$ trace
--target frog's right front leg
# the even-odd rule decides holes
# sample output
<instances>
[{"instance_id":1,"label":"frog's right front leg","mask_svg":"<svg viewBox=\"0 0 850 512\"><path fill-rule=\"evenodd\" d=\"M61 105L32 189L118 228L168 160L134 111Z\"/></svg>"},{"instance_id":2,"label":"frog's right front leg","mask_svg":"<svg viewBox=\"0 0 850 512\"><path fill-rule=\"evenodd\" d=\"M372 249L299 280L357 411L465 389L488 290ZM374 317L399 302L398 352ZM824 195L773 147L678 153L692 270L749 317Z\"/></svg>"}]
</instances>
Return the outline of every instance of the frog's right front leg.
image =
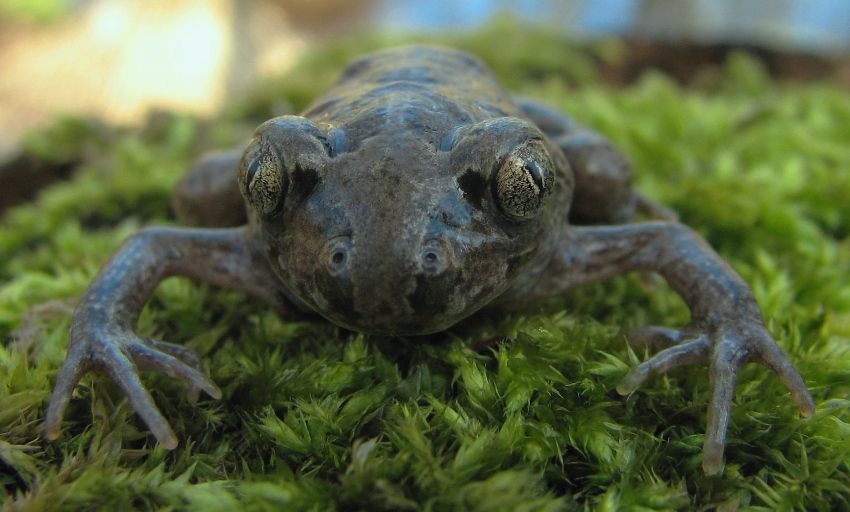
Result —
<instances>
[{"instance_id":1,"label":"frog's right front leg","mask_svg":"<svg viewBox=\"0 0 850 512\"><path fill-rule=\"evenodd\" d=\"M770 334L753 292L744 280L692 229L678 223L653 222L612 226L570 227L561 232L559 250L537 282L525 283L526 289L519 287L512 299L516 304L524 304L559 294L569 289L633 271L657 271L684 300L691 311L691 322L683 328L647 327L640 329L636 341L668 347L631 371L616 389L622 394L629 394L654 373L662 373L681 366L699 363L708 365L710 388L703 456L705 474L714 474L722 470L722 461L738 373L745 362L763 363L780 377L804 416L813 417L816 406L803 378Z\"/></svg>"},{"instance_id":2,"label":"frog's right front leg","mask_svg":"<svg viewBox=\"0 0 850 512\"><path fill-rule=\"evenodd\" d=\"M129 238L103 268L83 295L74 313L71 328L68 355L59 373L45 418L45 434L48 439L56 439L60 435L62 418L75 386L86 373L97 368L105 370L128 397L133 408L141 416L156 438L166 449L177 447L177 438L140 380L139 370L152 370L185 380L190 384L189 401L196 401L201 389L214 398L221 398L221 390L200 370L200 359L193 351L184 347L156 341L139 334L136 327L140 313L159 282L170 276L181 275L205 280L225 287L243 290L266 300L282 311L287 301L275 284L279 282L256 244L251 227L218 230L171 228L147 228Z\"/></svg>"}]
</instances>

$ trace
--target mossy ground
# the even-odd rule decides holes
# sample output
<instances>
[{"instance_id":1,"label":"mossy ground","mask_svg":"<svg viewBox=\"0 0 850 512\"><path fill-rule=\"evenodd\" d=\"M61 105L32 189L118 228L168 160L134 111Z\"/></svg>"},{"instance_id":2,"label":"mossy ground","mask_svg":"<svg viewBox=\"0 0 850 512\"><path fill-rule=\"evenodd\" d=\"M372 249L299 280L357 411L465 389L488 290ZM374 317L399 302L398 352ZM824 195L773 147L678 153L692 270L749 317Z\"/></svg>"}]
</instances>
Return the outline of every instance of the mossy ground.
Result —
<instances>
[{"instance_id":1,"label":"mossy ground","mask_svg":"<svg viewBox=\"0 0 850 512\"><path fill-rule=\"evenodd\" d=\"M81 160L75 179L45 189L37 201L9 211L0 226L0 403L0 498L7 510L667 510L671 509L850 510L850 158L850 94L830 84L776 84L751 58L737 55L686 89L651 71L630 87L614 89L599 85L593 59L617 59L616 44L579 49L556 35L499 24L488 31L444 42L472 50L487 59L511 90L549 102L607 134L633 157L643 191L678 210L683 220L701 232L754 288L773 334L804 375L820 407L813 420L801 420L785 388L765 367L750 365L741 373L723 476L705 477L700 468L708 385L706 368L687 368L656 377L628 398L615 394L614 385L647 353L630 351L620 330L636 325L681 325L688 321L687 307L663 284L648 293L638 276L623 276L512 316L481 316L428 343L356 335L326 323L285 323L263 304L240 294L181 279L164 281L143 314L138 328L145 334L191 346L202 354L225 399L188 405L182 383L154 373L144 378L182 442L172 453L156 446L120 392L100 373L84 378L68 411L61 439L48 443L40 437L44 408L66 349L70 306L120 241L143 225L176 223L169 212L169 191L190 160L204 148L232 146L266 116L296 111L320 92L354 54L409 40L402 37L364 37L312 53L296 71L211 123L163 113L141 130L115 129L89 120L65 120L27 140L29 150L48 158ZM499 335L514 339L476 351L469 347Z\"/></svg>"}]
</instances>

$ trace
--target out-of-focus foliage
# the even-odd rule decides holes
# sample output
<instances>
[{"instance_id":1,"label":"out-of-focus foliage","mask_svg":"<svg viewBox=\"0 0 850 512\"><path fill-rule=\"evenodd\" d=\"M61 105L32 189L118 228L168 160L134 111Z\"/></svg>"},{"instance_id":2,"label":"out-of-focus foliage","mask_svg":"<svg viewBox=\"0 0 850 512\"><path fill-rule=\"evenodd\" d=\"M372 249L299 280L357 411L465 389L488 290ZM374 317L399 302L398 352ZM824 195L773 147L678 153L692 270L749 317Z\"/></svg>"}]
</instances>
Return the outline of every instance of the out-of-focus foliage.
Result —
<instances>
[{"instance_id":1,"label":"out-of-focus foliage","mask_svg":"<svg viewBox=\"0 0 850 512\"><path fill-rule=\"evenodd\" d=\"M71 0L0 0L0 21L5 20L45 22L57 20L63 15L68 13L71 6Z\"/></svg>"}]
</instances>

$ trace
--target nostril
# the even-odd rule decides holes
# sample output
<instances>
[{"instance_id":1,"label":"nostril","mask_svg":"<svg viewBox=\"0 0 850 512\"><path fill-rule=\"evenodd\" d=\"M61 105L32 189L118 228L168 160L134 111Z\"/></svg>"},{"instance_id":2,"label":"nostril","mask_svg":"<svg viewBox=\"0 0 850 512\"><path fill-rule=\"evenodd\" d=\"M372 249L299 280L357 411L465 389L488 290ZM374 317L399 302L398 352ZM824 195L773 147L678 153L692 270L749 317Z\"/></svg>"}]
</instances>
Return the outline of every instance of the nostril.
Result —
<instances>
[{"instance_id":1,"label":"nostril","mask_svg":"<svg viewBox=\"0 0 850 512\"><path fill-rule=\"evenodd\" d=\"M348 261L348 250L343 247L338 247L331 250L328 259L328 265L332 273L339 274L346 270Z\"/></svg>"},{"instance_id":2,"label":"nostril","mask_svg":"<svg viewBox=\"0 0 850 512\"><path fill-rule=\"evenodd\" d=\"M346 237L338 237L331 240L325 245L323 258L328 269L331 274L339 276L347 272L350 262L350 247L349 249L350 240Z\"/></svg>"},{"instance_id":3,"label":"nostril","mask_svg":"<svg viewBox=\"0 0 850 512\"><path fill-rule=\"evenodd\" d=\"M447 263L447 259L446 254L442 247L436 246L438 242L433 242L425 247L420 254L420 262L421 268L427 272L436 273L443 270Z\"/></svg>"}]
</instances>

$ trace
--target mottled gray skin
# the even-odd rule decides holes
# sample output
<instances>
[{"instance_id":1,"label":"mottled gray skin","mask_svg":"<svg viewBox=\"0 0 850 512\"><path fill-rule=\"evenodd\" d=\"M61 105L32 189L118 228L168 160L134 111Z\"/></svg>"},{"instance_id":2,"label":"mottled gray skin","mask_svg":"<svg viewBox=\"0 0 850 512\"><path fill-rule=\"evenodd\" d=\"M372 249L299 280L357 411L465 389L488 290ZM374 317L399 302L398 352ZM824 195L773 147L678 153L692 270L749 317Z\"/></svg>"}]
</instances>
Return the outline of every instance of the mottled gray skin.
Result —
<instances>
[{"instance_id":1,"label":"mottled gray skin","mask_svg":"<svg viewBox=\"0 0 850 512\"><path fill-rule=\"evenodd\" d=\"M368 333L409 336L439 332L484 307L516 308L562 293L568 289L630 271L653 271L661 274L684 299L692 311L692 322L681 330L647 326L630 334L633 341L669 347L633 370L617 389L628 394L652 374L695 362L710 365L711 392L703 465L707 474L719 472L737 374L743 363L754 361L770 367L784 381L805 417L816 408L801 376L768 333L750 287L693 231L675 221L675 214L632 190L630 162L604 138L543 105L510 97L479 59L465 53L429 47L411 47L376 53L351 62L335 86L299 116L282 116L260 125L244 152L216 154L195 164L175 193L175 209L199 229L148 228L129 238L96 277L80 301L73 318L68 357L58 377L46 416L46 437L54 440L60 433L62 416L76 384L87 371L98 368L110 373L163 446L174 449L178 441L139 378L139 370L155 370L190 382L189 399L195 401L201 390L218 399L221 390L199 370L199 359L190 349L145 338L136 331L138 316L158 282L172 275L190 276L260 296L289 318L316 313L341 326ZM631 223L636 210L668 222Z\"/></svg>"}]
</instances>

